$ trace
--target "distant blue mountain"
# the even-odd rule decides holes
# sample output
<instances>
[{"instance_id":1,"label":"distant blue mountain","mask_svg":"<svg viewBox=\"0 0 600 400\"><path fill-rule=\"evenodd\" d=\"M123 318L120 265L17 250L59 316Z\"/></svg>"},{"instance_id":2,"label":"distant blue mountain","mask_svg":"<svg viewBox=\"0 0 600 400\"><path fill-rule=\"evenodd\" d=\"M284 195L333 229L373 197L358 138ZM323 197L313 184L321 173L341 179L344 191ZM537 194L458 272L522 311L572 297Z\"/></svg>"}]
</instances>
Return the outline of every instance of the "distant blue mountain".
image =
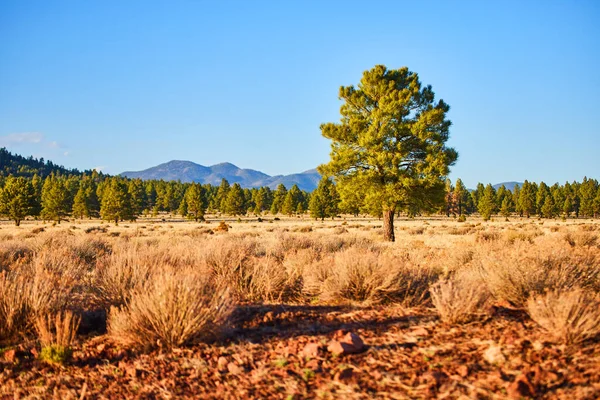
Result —
<instances>
[{"instance_id":1,"label":"distant blue mountain","mask_svg":"<svg viewBox=\"0 0 600 400\"><path fill-rule=\"evenodd\" d=\"M524 186L523 185L523 182L519 182L512 181L508 182L504 182L493 185L494 189L498 189L502 186L504 185L507 190L513 191L515 186L517 185L520 187Z\"/></svg>"},{"instance_id":2,"label":"distant blue mountain","mask_svg":"<svg viewBox=\"0 0 600 400\"><path fill-rule=\"evenodd\" d=\"M157 179L170 180L179 180L183 182L196 182L204 184L219 185L224 177L230 184L238 183L245 188L249 188L267 186L274 189L280 184L284 184L289 190L295 183L302 190L311 191L316 188L321 177L315 168L298 174L270 176L262 172L250 169L242 169L230 163L222 163L208 167L188 161L175 160L141 171L126 171L119 175L131 178L139 178L145 180Z\"/></svg>"}]
</instances>

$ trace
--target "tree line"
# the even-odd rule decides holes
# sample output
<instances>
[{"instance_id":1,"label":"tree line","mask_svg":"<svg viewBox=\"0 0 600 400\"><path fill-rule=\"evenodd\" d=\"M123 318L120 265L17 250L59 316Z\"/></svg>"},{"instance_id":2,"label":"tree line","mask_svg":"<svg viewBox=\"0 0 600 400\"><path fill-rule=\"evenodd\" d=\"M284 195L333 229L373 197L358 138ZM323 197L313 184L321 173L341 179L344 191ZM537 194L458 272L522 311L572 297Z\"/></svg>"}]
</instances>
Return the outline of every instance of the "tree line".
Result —
<instances>
[{"instance_id":1,"label":"tree line","mask_svg":"<svg viewBox=\"0 0 600 400\"><path fill-rule=\"evenodd\" d=\"M600 216L600 186L598 180L585 177L582 182L567 182L563 185L556 183L549 187L545 182L536 183L525 180L521 186L516 185L512 191L507 189L503 184L497 190L490 184L484 185L479 183L474 191L469 191L458 178L453 186L450 180L446 180L446 192L444 208L443 212L447 215L459 215L478 213L482 216L484 220L488 220L494 215L498 214L506 218L514 214L527 217L536 216L541 218L570 217L586 217L595 218Z\"/></svg>"},{"instance_id":2,"label":"tree line","mask_svg":"<svg viewBox=\"0 0 600 400\"><path fill-rule=\"evenodd\" d=\"M289 190L281 183L274 191L268 187L252 188L242 188L238 182L232 185L225 179L217 186L176 181L129 179L124 177L108 176L94 172L78 175L63 175L53 172L44 178L36 174L29 178L22 176L0 176L0 215L13 220L17 226L27 217L59 222L69 217L80 219L99 218L117 223L121 221L132 221L141 215L157 215L161 212L176 214L201 222L207 212L227 214L232 216L273 214L298 215L310 212L311 217L323 219L336 216L339 212L337 205L339 200L333 182L324 178L318 188L311 193L301 190L294 184Z\"/></svg>"},{"instance_id":3,"label":"tree line","mask_svg":"<svg viewBox=\"0 0 600 400\"><path fill-rule=\"evenodd\" d=\"M340 214L382 216L382 208L369 196L363 196L343 186L337 187L331 179L323 178L312 193L300 190L296 184L288 190L282 183L274 191L268 187L243 188L237 183L231 184L225 179L217 186L176 181L130 179L103 175L94 171L78 175L64 175L52 173L44 178L36 174L32 177L16 176L0 177L0 214L14 221L17 226L27 217L60 223L65 218L87 219L96 218L114 222L131 221L142 215L155 216L162 212L175 214L197 221L203 221L206 213L219 213L233 216L279 214L291 216L307 214L316 219L332 218ZM396 213L411 216L437 214L460 216L479 213L486 221L497 214L507 217L513 215L548 218L563 217L600 217L600 185L597 180L584 178L582 182L548 185L543 182L538 183L526 181L512 190L502 186L496 190L491 184L478 184L475 190L468 190L459 178L454 184L450 180L446 181L444 202L441 208L433 209L414 201L409 209L396 209Z\"/></svg>"}]
</instances>

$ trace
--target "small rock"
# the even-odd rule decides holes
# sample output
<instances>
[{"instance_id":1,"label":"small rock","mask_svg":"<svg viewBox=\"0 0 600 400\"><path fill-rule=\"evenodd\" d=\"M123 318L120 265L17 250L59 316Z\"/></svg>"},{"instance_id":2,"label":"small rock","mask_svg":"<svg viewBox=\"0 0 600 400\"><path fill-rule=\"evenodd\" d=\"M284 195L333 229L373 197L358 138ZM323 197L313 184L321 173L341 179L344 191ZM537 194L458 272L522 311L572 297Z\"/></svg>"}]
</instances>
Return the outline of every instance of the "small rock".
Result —
<instances>
[{"instance_id":1,"label":"small rock","mask_svg":"<svg viewBox=\"0 0 600 400\"><path fill-rule=\"evenodd\" d=\"M318 357L320 348L321 348L321 345L317 343L308 343L301 352L301 356L308 358L314 358Z\"/></svg>"},{"instance_id":2,"label":"small rock","mask_svg":"<svg viewBox=\"0 0 600 400\"><path fill-rule=\"evenodd\" d=\"M508 395L512 398L520 399L524 397L531 397L535 396L535 390L533 386L529 381L525 375L520 375L517 379L508 386L507 391Z\"/></svg>"},{"instance_id":3,"label":"small rock","mask_svg":"<svg viewBox=\"0 0 600 400\"><path fill-rule=\"evenodd\" d=\"M331 340L328 346L328 351L335 355L350 354L355 354L364 351L366 347L364 343L361 338L357 335L351 332L350 332L338 340Z\"/></svg>"},{"instance_id":4,"label":"small rock","mask_svg":"<svg viewBox=\"0 0 600 400\"><path fill-rule=\"evenodd\" d=\"M231 362L227 364L227 368L228 372L234 375L237 375L242 373L243 372L241 367L236 364L232 362Z\"/></svg>"},{"instance_id":5,"label":"small rock","mask_svg":"<svg viewBox=\"0 0 600 400\"><path fill-rule=\"evenodd\" d=\"M107 346L106 343L102 343L97 346L96 345L96 350L100 353L101 353L105 350Z\"/></svg>"},{"instance_id":6,"label":"small rock","mask_svg":"<svg viewBox=\"0 0 600 400\"><path fill-rule=\"evenodd\" d=\"M491 345L483 354L483 357L488 363L493 364L501 364L506 362L506 359L501 350L499 346L495 345Z\"/></svg>"},{"instance_id":7,"label":"small rock","mask_svg":"<svg viewBox=\"0 0 600 400\"><path fill-rule=\"evenodd\" d=\"M305 367L312 370L316 372L321 370L320 361L316 359L312 359L305 364Z\"/></svg>"},{"instance_id":8,"label":"small rock","mask_svg":"<svg viewBox=\"0 0 600 400\"><path fill-rule=\"evenodd\" d=\"M217 363L217 367L218 371L223 372L227 370L228 362L228 361L225 357L221 356L218 360Z\"/></svg>"},{"instance_id":9,"label":"small rock","mask_svg":"<svg viewBox=\"0 0 600 400\"><path fill-rule=\"evenodd\" d=\"M342 370L338 372L337 372L334 378L335 380L340 381L344 383L348 383L353 380L354 376L354 372L352 368L346 368Z\"/></svg>"},{"instance_id":10,"label":"small rock","mask_svg":"<svg viewBox=\"0 0 600 400\"><path fill-rule=\"evenodd\" d=\"M13 363L17 361L17 350L15 349L8 349L10 350L6 350L3 352L3 356L4 360L10 363Z\"/></svg>"},{"instance_id":11,"label":"small rock","mask_svg":"<svg viewBox=\"0 0 600 400\"><path fill-rule=\"evenodd\" d=\"M457 371L458 375L464 378L468 376L469 374L469 370L468 366L464 365L460 365L457 369Z\"/></svg>"},{"instance_id":12,"label":"small rock","mask_svg":"<svg viewBox=\"0 0 600 400\"><path fill-rule=\"evenodd\" d=\"M415 336L425 336L429 335L429 334L428 330L423 327L417 327L411 331L411 334Z\"/></svg>"}]
</instances>

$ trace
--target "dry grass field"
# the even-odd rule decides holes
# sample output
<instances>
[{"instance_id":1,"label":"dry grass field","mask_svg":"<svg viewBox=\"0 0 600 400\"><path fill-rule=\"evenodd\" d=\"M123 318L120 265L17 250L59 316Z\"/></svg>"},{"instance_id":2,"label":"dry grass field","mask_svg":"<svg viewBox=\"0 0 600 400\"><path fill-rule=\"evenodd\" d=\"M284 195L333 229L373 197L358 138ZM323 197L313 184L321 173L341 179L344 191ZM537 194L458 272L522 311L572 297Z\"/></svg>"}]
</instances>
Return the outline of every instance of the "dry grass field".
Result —
<instances>
[{"instance_id":1,"label":"dry grass field","mask_svg":"<svg viewBox=\"0 0 600 400\"><path fill-rule=\"evenodd\" d=\"M383 243L381 220L355 218L321 222L305 218L232 219L221 225L216 216L201 224L164 217L117 225L92 221L64 221L59 225L26 220L18 229L7 222L0 225L0 398L185 398L391 398L535 398L594 399L600 397L600 223L589 220L498 219L487 223L472 217L462 224L448 217L396 221L396 243Z\"/></svg>"}]
</instances>

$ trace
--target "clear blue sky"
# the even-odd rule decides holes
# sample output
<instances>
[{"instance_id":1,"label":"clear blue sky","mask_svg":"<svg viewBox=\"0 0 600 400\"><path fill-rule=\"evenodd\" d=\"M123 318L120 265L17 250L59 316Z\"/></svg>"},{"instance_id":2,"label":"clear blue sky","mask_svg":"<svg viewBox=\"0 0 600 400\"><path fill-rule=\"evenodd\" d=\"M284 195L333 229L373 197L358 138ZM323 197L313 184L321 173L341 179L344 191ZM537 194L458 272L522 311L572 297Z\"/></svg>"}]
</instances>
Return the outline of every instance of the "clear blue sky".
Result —
<instances>
[{"instance_id":1,"label":"clear blue sky","mask_svg":"<svg viewBox=\"0 0 600 400\"><path fill-rule=\"evenodd\" d=\"M329 142L320 136L319 124L339 120L338 87L358 83L363 71L379 63L395 69L406 65L452 107L449 116L453 123L450 143L461 155L450 176L461 177L470 188L477 183L530 179L554 182L600 176L600 1L377 1L271 1L50 1L4 0L0 4L0 145L20 154L41 156L66 166L84 169L98 167L109 173L143 169L175 158L209 165L225 161L271 174L286 174L310 169L328 160Z\"/></svg>"}]
</instances>

